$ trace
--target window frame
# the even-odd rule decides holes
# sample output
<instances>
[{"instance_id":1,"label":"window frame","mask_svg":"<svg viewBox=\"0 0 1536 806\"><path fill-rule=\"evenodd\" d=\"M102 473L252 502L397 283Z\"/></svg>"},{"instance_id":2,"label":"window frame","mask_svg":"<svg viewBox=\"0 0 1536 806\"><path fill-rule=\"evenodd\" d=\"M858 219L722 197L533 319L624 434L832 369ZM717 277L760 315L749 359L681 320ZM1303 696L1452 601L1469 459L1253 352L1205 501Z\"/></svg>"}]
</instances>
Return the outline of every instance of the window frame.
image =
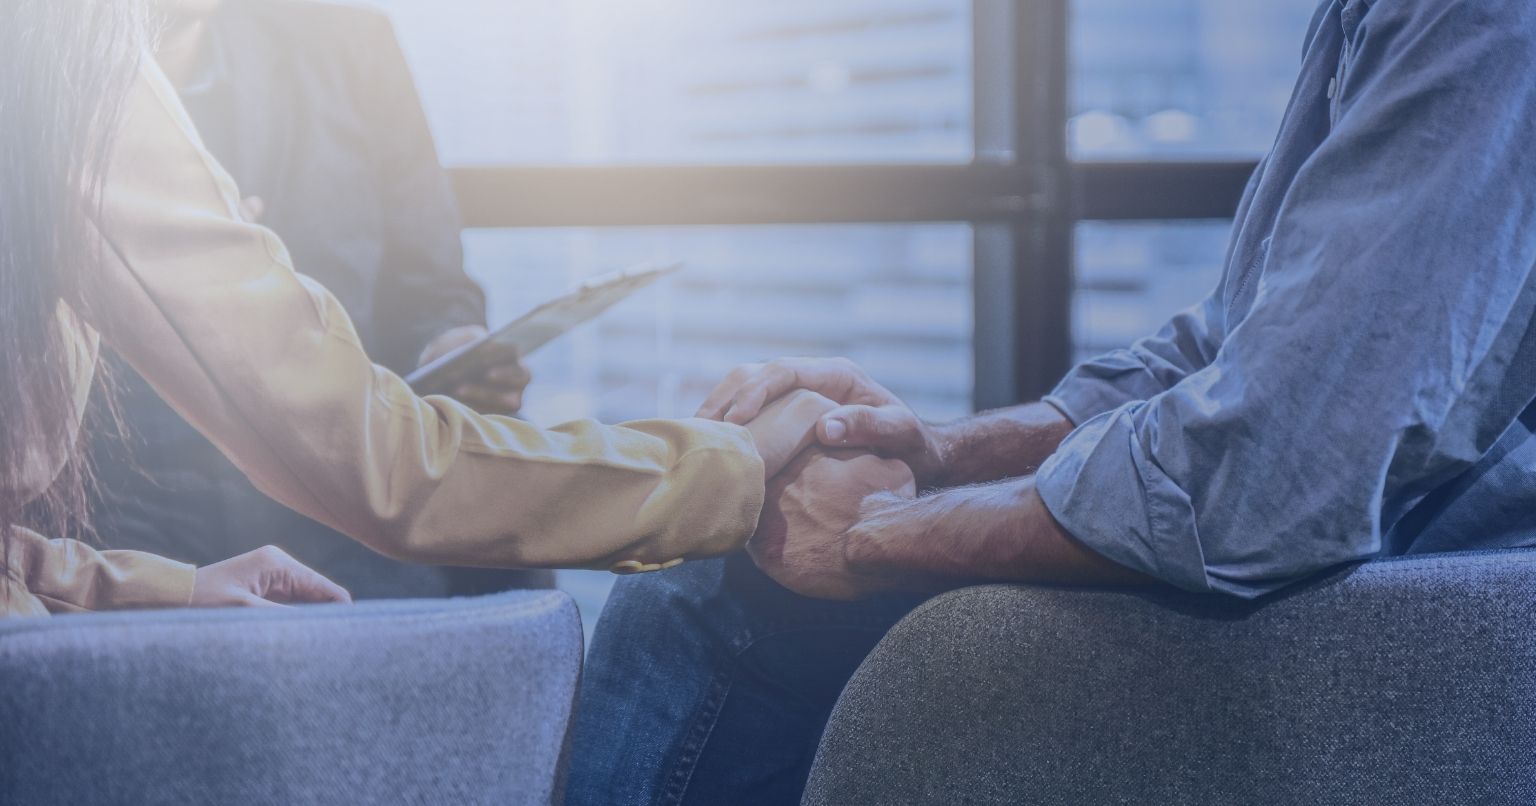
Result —
<instances>
[{"instance_id":1,"label":"window frame","mask_svg":"<svg viewBox=\"0 0 1536 806\"><path fill-rule=\"evenodd\" d=\"M1040 398L1071 367L1073 347L1074 233L1080 221L1230 220L1257 161L1099 161L1071 159L1068 147L1071 0L972 0L974 156L970 163L874 165L701 166L697 165L594 166L484 165L449 169L467 228L581 228L869 223L968 223L974 228L974 406L982 410Z\"/></svg>"}]
</instances>

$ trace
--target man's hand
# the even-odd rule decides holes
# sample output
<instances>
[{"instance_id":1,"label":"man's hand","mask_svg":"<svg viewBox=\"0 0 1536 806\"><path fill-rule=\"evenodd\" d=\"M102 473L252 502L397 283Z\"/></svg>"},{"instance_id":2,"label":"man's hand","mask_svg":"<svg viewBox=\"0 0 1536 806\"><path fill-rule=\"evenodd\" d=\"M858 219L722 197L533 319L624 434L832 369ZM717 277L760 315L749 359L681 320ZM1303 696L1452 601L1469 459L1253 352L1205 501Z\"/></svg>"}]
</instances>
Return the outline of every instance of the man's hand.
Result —
<instances>
[{"instance_id":1,"label":"man's hand","mask_svg":"<svg viewBox=\"0 0 1536 806\"><path fill-rule=\"evenodd\" d=\"M816 432L820 442L830 448L863 448L906 463L924 487L939 485L943 480L947 460L945 442L935 428L921 420L906 404L874 380L853 362L839 358L786 358L767 363L742 366L733 371L712 391L697 416L741 424L752 421L765 406L797 388L814 391L839 405L822 417Z\"/></svg>"},{"instance_id":2,"label":"man's hand","mask_svg":"<svg viewBox=\"0 0 1536 806\"><path fill-rule=\"evenodd\" d=\"M768 496L758 529L746 548L759 567L779 584L801 595L830 599L853 599L895 587L883 576L857 573L850 568L846 554L847 533L861 518L866 509L893 498L913 498L916 484L909 469L903 463L857 451L828 451L814 447L802 454L768 485Z\"/></svg>"},{"instance_id":3,"label":"man's hand","mask_svg":"<svg viewBox=\"0 0 1536 806\"><path fill-rule=\"evenodd\" d=\"M823 415L836 408L835 404L818 394L798 389L764 407L758 416L746 425L765 464L765 478L773 479L803 451L815 443L817 425Z\"/></svg>"},{"instance_id":4,"label":"man's hand","mask_svg":"<svg viewBox=\"0 0 1536 806\"><path fill-rule=\"evenodd\" d=\"M497 359L481 378L458 386L450 395L478 412L490 414L516 414L522 407L523 393L531 379L531 374L522 363L516 350L498 345L491 345L485 349L497 351ZM428 345L420 356L418 366L424 366L459 348L485 337L488 332L484 326L470 325L452 329L441 334Z\"/></svg>"},{"instance_id":5,"label":"man's hand","mask_svg":"<svg viewBox=\"0 0 1536 806\"><path fill-rule=\"evenodd\" d=\"M347 591L296 560L279 548L269 546L196 570L190 605L196 607L273 607L299 603L351 603L351 596Z\"/></svg>"}]
</instances>

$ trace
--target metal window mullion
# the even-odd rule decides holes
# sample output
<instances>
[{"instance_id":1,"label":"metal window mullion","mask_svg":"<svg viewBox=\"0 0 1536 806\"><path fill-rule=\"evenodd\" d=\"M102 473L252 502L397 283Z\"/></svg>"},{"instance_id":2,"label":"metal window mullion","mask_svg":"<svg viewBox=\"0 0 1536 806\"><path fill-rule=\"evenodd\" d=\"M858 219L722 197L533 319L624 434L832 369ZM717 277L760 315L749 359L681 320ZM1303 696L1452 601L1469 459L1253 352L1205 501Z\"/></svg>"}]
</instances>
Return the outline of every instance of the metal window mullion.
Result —
<instances>
[{"instance_id":1,"label":"metal window mullion","mask_svg":"<svg viewBox=\"0 0 1536 806\"><path fill-rule=\"evenodd\" d=\"M1067 79L1067 0L974 0L973 9L975 68L974 122L977 167L1008 172L1012 212L996 224L977 222L975 240L976 403L981 409L1039 398L1066 371L1071 357L1072 239L1069 166L1066 151Z\"/></svg>"},{"instance_id":2,"label":"metal window mullion","mask_svg":"<svg viewBox=\"0 0 1536 806\"><path fill-rule=\"evenodd\" d=\"M1071 212L1071 169L1067 152L1068 93L1070 74L1068 31L1069 0L1019 0L1015 30L1016 78L1020 101L1015 109L1019 162L1035 180L1023 215L1013 224L1018 278L1015 294L1016 339L1018 355L1017 400L1034 400L1046 393L1070 367L1072 354L1073 246L1074 222Z\"/></svg>"},{"instance_id":3,"label":"metal window mullion","mask_svg":"<svg viewBox=\"0 0 1536 806\"><path fill-rule=\"evenodd\" d=\"M1020 395L1020 335L1016 313L1020 267L1018 226L1033 191L1034 179L1019 162L1019 53L1017 49L1018 5L1012 0L974 0L972 7L972 123L974 143L974 166L990 172L1011 171L1013 182L1009 189L1017 209L998 221L973 221L973 404L979 411L1017 403Z\"/></svg>"}]
</instances>

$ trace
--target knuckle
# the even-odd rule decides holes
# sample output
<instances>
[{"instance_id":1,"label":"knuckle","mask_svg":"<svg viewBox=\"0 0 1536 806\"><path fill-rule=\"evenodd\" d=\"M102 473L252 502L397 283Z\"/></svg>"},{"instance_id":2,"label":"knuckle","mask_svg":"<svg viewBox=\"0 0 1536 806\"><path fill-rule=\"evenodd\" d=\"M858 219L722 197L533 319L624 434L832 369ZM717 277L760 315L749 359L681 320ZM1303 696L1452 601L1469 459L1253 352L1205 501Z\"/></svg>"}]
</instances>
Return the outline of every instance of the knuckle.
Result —
<instances>
[{"instance_id":1,"label":"knuckle","mask_svg":"<svg viewBox=\"0 0 1536 806\"><path fill-rule=\"evenodd\" d=\"M846 412L846 420L850 428L865 431L875 430L877 423L872 411L866 408L855 408Z\"/></svg>"},{"instance_id":2,"label":"knuckle","mask_svg":"<svg viewBox=\"0 0 1536 806\"><path fill-rule=\"evenodd\" d=\"M801 389L790 393L788 405L794 414L803 416L820 415L832 409L832 405L817 393Z\"/></svg>"}]
</instances>

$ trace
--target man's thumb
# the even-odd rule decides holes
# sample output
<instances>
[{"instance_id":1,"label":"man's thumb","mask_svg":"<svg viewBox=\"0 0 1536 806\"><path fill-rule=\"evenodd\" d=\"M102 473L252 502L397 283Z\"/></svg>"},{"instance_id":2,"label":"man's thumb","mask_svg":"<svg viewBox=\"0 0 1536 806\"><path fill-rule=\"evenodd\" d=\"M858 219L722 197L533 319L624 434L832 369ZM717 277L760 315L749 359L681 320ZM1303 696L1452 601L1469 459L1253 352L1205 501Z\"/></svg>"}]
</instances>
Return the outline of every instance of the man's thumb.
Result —
<instances>
[{"instance_id":1,"label":"man's thumb","mask_svg":"<svg viewBox=\"0 0 1536 806\"><path fill-rule=\"evenodd\" d=\"M822 417L818 425L818 438L826 447L867 448L879 450L899 450L903 447L900 423L887 410L861 405L840 406Z\"/></svg>"}]
</instances>

